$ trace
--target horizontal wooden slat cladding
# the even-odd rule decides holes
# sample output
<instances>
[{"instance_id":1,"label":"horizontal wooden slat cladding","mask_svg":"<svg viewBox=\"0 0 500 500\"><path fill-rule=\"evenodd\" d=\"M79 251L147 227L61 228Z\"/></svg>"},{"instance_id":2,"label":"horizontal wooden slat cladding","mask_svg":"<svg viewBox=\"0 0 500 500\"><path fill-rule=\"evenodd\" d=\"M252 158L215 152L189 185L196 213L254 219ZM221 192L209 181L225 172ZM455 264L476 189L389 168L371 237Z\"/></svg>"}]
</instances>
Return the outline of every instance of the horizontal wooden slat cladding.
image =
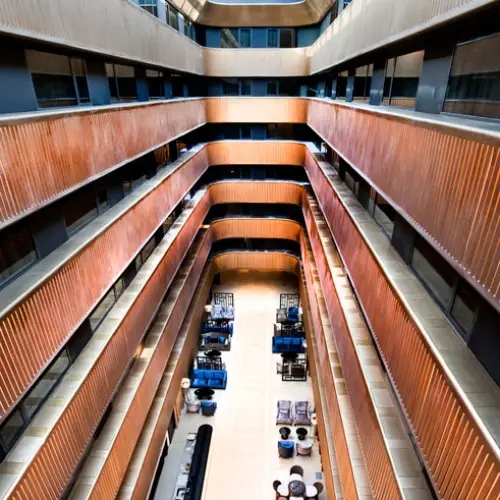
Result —
<instances>
[{"instance_id":1,"label":"horizontal wooden slat cladding","mask_svg":"<svg viewBox=\"0 0 500 500\"><path fill-rule=\"evenodd\" d=\"M153 319L168 288L208 211L208 197L204 196L198 201L192 210L186 210L177 224L149 257L154 260L142 269L136 278L137 286L126 291L118 301L117 312L106 318L61 382L0 467L0 475L10 476L12 480L6 496L10 498L31 500L35 498L54 499L59 498L65 489L85 449L88 444L145 332Z\"/></svg>"},{"instance_id":2,"label":"horizontal wooden slat cladding","mask_svg":"<svg viewBox=\"0 0 500 500\"><path fill-rule=\"evenodd\" d=\"M482 7L495 2L495 0L420 0L416 2L401 2L396 0L385 2L366 0L356 0L340 13L336 19L308 50L308 54L310 62L310 74L314 74L322 70L383 46L407 38Z\"/></svg>"},{"instance_id":3,"label":"horizontal wooden slat cladding","mask_svg":"<svg viewBox=\"0 0 500 500\"><path fill-rule=\"evenodd\" d=\"M2 152L2 168L0 174L0 226L36 210L114 168L205 123L204 101L199 98L158 103L97 107L85 110L20 115L18 119L8 118L0 119L0 148Z\"/></svg>"},{"instance_id":4,"label":"horizontal wooden slat cladding","mask_svg":"<svg viewBox=\"0 0 500 500\"><path fill-rule=\"evenodd\" d=\"M271 270L287 272L293 274L297 274L299 267L299 259L292 255L280 252L240 252L239 251L222 253L213 258L216 273L231 270L240 269L263 270Z\"/></svg>"},{"instance_id":5,"label":"horizontal wooden slat cladding","mask_svg":"<svg viewBox=\"0 0 500 500\"><path fill-rule=\"evenodd\" d=\"M121 418L111 417L101 432L98 441L94 444L86 461L86 467L82 471L73 490L72 499L94 498L100 500L116 498L117 494L140 435L149 410L154 398L173 346L183 322L207 259L211 244L210 233L204 232L192 246L171 287L152 330L148 335L141 354L135 362L130 374L127 378L114 403Z\"/></svg>"},{"instance_id":6,"label":"horizontal wooden slat cladding","mask_svg":"<svg viewBox=\"0 0 500 500\"><path fill-rule=\"evenodd\" d=\"M361 470L364 472L365 466L362 462L354 463L354 448L357 440L351 435L348 439L347 426L352 417L348 398L341 403L340 398L345 395L345 389L342 370L339 363L337 351L333 343L333 337L332 326L328 318L324 303L324 298L319 283L318 270L304 234L301 238L301 246L302 268L306 285L306 292L309 306L310 318L313 328L310 334L314 339L316 371L321 378L321 386L323 394L321 401L324 405L333 439L333 443L339 474L339 479L342 498L351 499L357 499L365 495L370 495L370 491L360 491L362 477ZM357 468L357 482L354 475L355 468Z\"/></svg>"},{"instance_id":7,"label":"horizontal wooden slat cladding","mask_svg":"<svg viewBox=\"0 0 500 500\"><path fill-rule=\"evenodd\" d=\"M271 75L275 78L280 77L302 77L308 75L308 60L306 56L306 49L302 48L274 49L267 48L263 49L254 48L250 49L219 49L205 48L203 53L204 59L205 74L214 77L226 77L230 78L239 77L267 77Z\"/></svg>"},{"instance_id":8,"label":"horizontal wooden slat cladding","mask_svg":"<svg viewBox=\"0 0 500 500\"><path fill-rule=\"evenodd\" d=\"M290 165L303 166L305 159L305 147L303 143L287 141L255 141L251 140L247 141L239 140L241 141L220 141L207 144L207 152L210 165L250 164L275 165Z\"/></svg>"},{"instance_id":9,"label":"horizontal wooden slat cladding","mask_svg":"<svg viewBox=\"0 0 500 500\"><path fill-rule=\"evenodd\" d=\"M298 183L283 181L223 181L212 184L208 187L212 204L239 203L276 203L301 205L303 190L303 186Z\"/></svg>"},{"instance_id":10,"label":"horizontal wooden slat cladding","mask_svg":"<svg viewBox=\"0 0 500 500\"><path fill-rule=\"evenodd\" d=\"M458 492L468 492L468 498L481 499L497 499L500 494L500 462L498 448L478 420L464 399L464 388L457 389L456 381L450 377L450 371L436 354L436 350L429 342L389 281L380 265L329 180L313 158L307 157L306 169L331 231L348 271L388 372L416 438L430 475L442 498L457 498Z\"/></svg>"},{"instance_id":11,"label":"horizontal wooden slat cladding","mask_svg":"<svg viewBox=\"0 0 500 500\"><path fill-rule=\"evenodd\" d=\"M231 218L218 220L211 223L211 229L214 240L230 238L271 238L292 240L298 242L301 229L300 223L290 220L263 218L248 218L242 217L240 218Z\"/></svg>"},{"instance_id":12,"label":"horizontal wooden slat cladding","mask_svg":"<svg viewBox=\"0 0 500 500\"><path fill-rule=\"evenodd\" d=\"M310 100L308 124L361 173L388 199L392 201L422 232L426 233L451 261L458 265L480 285L480 290L500 305L500 202L500 139L488 135L424 121L315 100Z\"/></svg>"},{"instance_id":13,"label":"horizontal wooden slat cladding","mask_svg":"<svg viewBox=\"0 0 500 500\"><path fill-rule=\"evenodd\" d=\"M289 97L219 97L205 99L206 115L206 119L208 123L236 123L240 122L249 123L307 123L308 99Z\"/></svg>"},{"instance_id":14,"label":"horizontal wooden slat cladding","mask_svg":"<svg viewBox=\"0 0 500 500\"><path fill-rule=\"evenodd\" d=\"M169 167L170 173L157 188L151 191L100 233L69 260L63 263L25 298L15 295L16 300L0 320L0 336L3 348L0 352L0 378L2 385L0 396L0 417L4 418L6 413L31 384L43 368L49 363L79 325L88 315L133 258L207 167L206 155L203 149L180 166L176 163ZM7 287L3 292L12 294ZM36 265L32 271L38 272Z\"/></svg>"},{"instance_id":15,"label":"horizontal wooden slat cladding","mask_svg":"<svg viewBox=\"0 0 500 500\"><path fill-rule=\"evenodd\" d=\"M205 267L192 303L189 308L190 312L183 325L156 394L154 403L142 432L140 440L135 450L118 496L119 500L132 499L141 500L147 498L151 487L161 454L171 416L182 378L187 375L191 364L193 351L197 348L199 340L199 328L204 312L204 307L211 287L213 276L213 268L212 263L208 262Z\"/></svg>"},{"instance_id":16,"label":"horizontal wooden slat cladding","mask_svg":"<svg viewBox=\"0 0 500 500\"><path fill-rule=\"evenodd\" d=\"M399 464L396 457L393 465L383 433L382 424L378 419L375 406L361 365L361 361L357 352L353 337L357 332L351 332L345 315L350 313L344 309L340 301L334 279L342 273L340 262L332 269L326 257L325 236L322 230L328 230L315 201L312 197L304 196L303 207L304 218L326 304L331 322L339 359L345 379L345 383L353 409L354 420L360 437L361 447L372 486L373 497L378 498L397 499L403 497L395 467ZM413 461L417 468L416 478L409 487L420 480L421 484L413 487L422 488L426 481L419 474L418 463L415 456ZM411 461L407 460L405 474L407 478L411 476ZM378 384L378 393L382 394L384 388L382 384ZM397 421L392 426L394 432L398 432ZM404 447L399 445L399 453L404 452ZM384 410L388 412L390 405L386 403ZM369 347L365 346L365 356ZM350 308L356 308L355 303ZM423 495L425 499L425 489Z\"/></svg>"}]
</instances>

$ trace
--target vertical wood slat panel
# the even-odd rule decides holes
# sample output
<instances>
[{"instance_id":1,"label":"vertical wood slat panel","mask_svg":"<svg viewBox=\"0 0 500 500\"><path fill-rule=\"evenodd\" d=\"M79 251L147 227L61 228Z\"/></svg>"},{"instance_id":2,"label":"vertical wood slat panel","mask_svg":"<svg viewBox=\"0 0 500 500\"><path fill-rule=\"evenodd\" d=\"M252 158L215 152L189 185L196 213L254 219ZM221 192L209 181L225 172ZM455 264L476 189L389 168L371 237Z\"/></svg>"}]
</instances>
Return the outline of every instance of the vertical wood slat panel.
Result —
<instances>
[{"instance_id":1,"label":"vertical wood slat panel","mask_svg":"<svg viewBox=\"0 0 500 500\"><path fill-rule=\"evenodd\" d=\"M340 361L344 375L346 386L353 409L353 414L360 439L360 443L375 498L397 499L402 497L395 471L391 462L380 424L377 418L376 411L368 388L345 316L332 278L331 271L322 246L320 233L310 200L304 195L303 202L303 212L310 243L317 267L318 273L330 318Z\"/></svg>"},{"instance_id":2,"label":"vertical wood slat panel","mask_svg":"<svg viewBox=\"0 0 500 500\"><path fill-rule=\"evenodd\" d=\"M53 397L69 400L51 427L45 441L38 443L37 449L32 449L26 457L25 470L19 470L11 486L10 497L29 500L40 497L42 491L46 491L44 498L59 498L68 483L117 386L145 331L152 320L163 297L209 208L209 198L206 194L200 201L189 218L176 236L156 270L149 279L122 321L116 328L107 344L99 349L100 338L90 340L96 344L97 356L78 388L70 389L64 385L73 370L77 370L78 366L72 367ZM0 473L10 471L12 467L8 457L0 467ZM44 415L39 414L28 429L36 428ZM21 439L14 449L24 446ZM28 491L35 492L32 496Z\"/></svg>"},{"instance_id":3,"label":"vertical wood slat panel","mask_svg":"<svg viewBox=\"0 0 500 500\"><path fill-rule=\"evenodd\" d=\"M205 103L201 98L168 102L95 108L90 111L84 110L33 114L29 120L23 116L18 119L0 117L0 150L2 154L0 173L0 225L32 212L94 179L119 165L162 145L205 123Z\"/></svg>"},{"instance_id":4,"label":"vertical wood slat panel","mask_svg":"<svg viewBox=\"0 0 500 500\"><path fill-rule=\"evenodd\" d=\"M160 313L159 321L163 326L158 338L146 343L145 348L149 349L153 348L154 352L148 361L148 365L143 374L141 382L122 422L110 449L104 453L96 443L96 452L104 461L97 476L94 480L93 489L88 497L99 499L112 499L116 497L136 444L139 438L150 407L152 403L172 348L183 322L207 259L210 249L211 239L210 232L207 232L199 243L192 246L190 253L186 259L191 261L183 265L167 299L171 307L167 305ZM168 314L168 319L160 317L166 313ZM130 378L136 377L138 373L134 372ZM144 360L138 360L139 365ZM105 427L102 432L107 432Z\"/></svg>"},{"instance_id":5,"label":"vertical wood slat panel","mask_svg":"<svg viewBox=\"0 0 500 500\"><path fill-rule=\"evenodd\" d=\"M388 198L456 264L477 283L481 285L484 293L500 302L500 224L500 139L491 135L459 129L440 123L429 123L379 112L310 99L308 118L308 124Z\"/></svg>"},{"instance_id":6,"label":"vertical wood slat panel","mask_svg":"<svg viewBox=\"0 0 500 500\"><path fill-rule=\"evenodd\" d=\"M313 329L310 334L314 339L316 350L314 357L325 392L324 396L328 415L328 424L332 431L336 461L339 470L340 484L342 498L359 499L358 490L354 476L354 464L349 450L345 428L346 422L343 422L336 383L332 358L337 354L329 350L325 336L327 333L324 328L319 302L325 298L317 295L315 284L319 282L318 271L315 264L306 237L302 233L301 242L301 249L302 267L306 286L306 290Z\"/></svg>"},{"instance_id":7,"label":"vertical wood slat panel","mask_svg":"<svg viewBox=\"0 0 500 500\"><path fill-rule=\"evenodd\" d=\"M211 229L216 240L231 238L263 238L286 239L298 242L301 229L300 223L289 220L280 219L240 217L241 218L232 218L217 220L211 223Z\"/></svg>"},{"instance_id":8,"label":"vertical wood slat panel","mask_svg":"<svg viewBox=\"0 0 500 500\"><path fill-rule=\"evenodd\" d=\"M159 461L171 416L182 378L188 374L192 353L197 347L199 340L199 328L204 312L204 308L211 286L213 277L212 262L207 262L198 286L190 308L191 314L186 317L176 344L170 357L156 397L161 405L158 416L150 414L146 423L147 433L143 432L139 443L134 453L125 479L118 496L120 500L131 499L141 500L148 497Z\"/></svg>"},{"instance_id":9,"label":"vertical wood slat panel","mask_svg":"<svg viewBox=\"0 0 500 500\"><path fill-rule=\"evenodd\" d=\"M413 431L430 475L442 498L453 498L454 485L446 481L441 471L446 470L461 477L467 472L467 498L481 500L497 499L500 494L500 461L497 453L485 436L443 368L392 286L322 170L311 156L306 161L306 169L323 212L354 285L395 390L398 395ZM455 445L450 437L454 431L455 422L460 422L460 429L468 429L468 441L479 444L467 463L454 461Z\"/></svg>"},{"instance_id":10,"label":"vertical wood slat panel","mask_svg":"<svg viewBox=\"0 0 500 500\"><path fill-rule=\"evenodd\" d=\"M39 277L39 285L0 319L0 337L3 348L0 352L0 379L3 383L0 393L0 419L4 418L9 411L93 308L154 231L206 169L208 165L247 161L251 164L303 164L304 150L303 143L283 142L272 145L264 142L242 141L237 143L218 142L205 145L192 157L180 165L154 190L146 195L133 207L117 219L105 230L60 268L48 271L44 269L45 278ZM299 204L300 184L291 184L285 193L293 203ZM276 182L268 188L269 202L276 203L282 199ZM233 200L238 200L238 192L232 191Z\"/></svg>"},{"instance_id":11,"label":"vertical wood slat panel","mask_svg":"<svg viewBox=\"0 0 500 500\"><path fill-rule=\"evenodd\" d=\"M42 369L49 363L79 325L88 315L136 254L208 166L206 154L203 149L178 168L158 186L84 247L78 254L59 268L19 304L0 319L0 378L3 389L0 395L0 417L4 418L6 413L35 379ZM25 353L37 353L29 361ZM62 309L65 314L56 314Z\"/></svg>"}]
</instances>

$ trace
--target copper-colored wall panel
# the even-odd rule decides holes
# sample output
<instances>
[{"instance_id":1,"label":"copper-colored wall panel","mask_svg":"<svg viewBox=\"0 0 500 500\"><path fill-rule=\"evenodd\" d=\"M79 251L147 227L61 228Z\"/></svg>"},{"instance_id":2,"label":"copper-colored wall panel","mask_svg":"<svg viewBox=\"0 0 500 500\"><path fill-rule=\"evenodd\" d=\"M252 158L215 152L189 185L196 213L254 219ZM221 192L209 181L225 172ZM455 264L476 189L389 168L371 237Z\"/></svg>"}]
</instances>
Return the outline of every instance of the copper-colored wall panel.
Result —
<instances>
[{"instance_id":1,"label":"copper-colored wall panel","mask_svg":"<svg viewBox=\"0 0 500 500\"><path fill-rule=\"evenodd\" d=\"M247 141L239 140L241 141L224 141L209 143L206 147L210 165L247 164L251 165L255 164L270 165L290 165L303 166L305 159L305 148L303 143L284 141L255 141L251 140Z\"/></svg>"},{"instance_id":2,"label":"copper-colored wall panel","mask_svg":"<svg viewBox=\"0 0 500 500\"><path fill-rule=\"evenodd\" d=\"M155 350L153 354L137 360L138 365L148 363L139 386L135 391L134 396L110 449L103 449L98 444L94 445L95 454L104 461L97 472L97 477L92 478L92 489L89 495L84 495L89 498L112 500L116 497L138 439L140 435L149 410L161 379L161 375L164 371L174 343L186 314L190 310L189 306L207 259L210 248L210 235L206 232L197 244L193 245L190 250L189 261L183 265L170 294L167 298L167 305L161 310L160 314L168 314L168 320L160 319L163 329L159 339L148 339L144 348ZM138 374L134 371L130 376L132 382ZM131 389L127 387L123 389L129 396ZM89 481L86 477L83 484L87 485ZM109 426L113 426L113 422L109 420ZM106 425L102 432L107 432Z\"/></svg>"},{"instance_id":3,"label":"copper-colored wall panel","mask_svg":"<svg viewBox=\"0 0 500 500\"><path fill-rule=\"evenodd\" d=\"M2 152L2 167L0 175L0 225L32 212L129 160L161 145L205 123L204 101L199 98L158 103L138 104L115 107L98 107L87 110L57 112L34 114L29 120L22 114L17 119L0 117L0 148Z\"/></svg>"},{"instance_id":4,"label":"copper-colored wall panel","mask_svg":"<svg viewBox=\"0 0 500 500\"><path fill-rule=\"evenodd\" d=\"M321 241L318 224L325 220L313 214L314 207L308 197L304 195L303 204L303 212L309 238L330 319L332 323L332 329L343 373L362 447L362 452L369 476L374 498L386 498L399 499L402 495L395 472L388 452L377 416L352 338L332 277L332 271L327 261ZM303 239L302 244L303 250L308 244ZM304 260L304 249L302 253Z\"/></svg>"},{"instance_id":5,"label":"copper-colored wall panel","mask_svg":"<svg viewBox=\"0 0 500 500\"><path fill-rule=\"evenodd\" d=\"M324 329L318 302L320 298L315 292L315 283L318 279L318 270L315 265L314 258L309 250L307 242L303 236L301 240L301 246L302 268L306 286L305 291L307 298L311 322L313 327L309 334L314 346L313 361L316 365L316 371L320 377L325 401L320 400L325 407L328 418L327 423L330 427L333 439L333 443L340 480L340 486L343 498L355 500L359 498L354 475L354 465L351 460L345 429L342 419L338 393L333 374L332 357L334 356L328 349L326 342ZM338 389L341 390L340 383Z\"/></svg>"},{"instance_id":6,"label":"copper-colored wall panel","mask_svg":"<svg viewBox=\"0 0 500 500\"><path fill-rule=\"evenodd\" d=\"M81 250L78 254L59 268L18 304L14 304L0 319L0 336L4 348L0 353L0 377L3 381L0 396L0 417L4 417L6 413L36 378L95 306L139 250L204 171L207 165L207 159L204 151L200 151L181 166L172 169L171 173L158 188L149 193Z\"/></svg>"},{"instance_id":7,"label":"copper-colored wall panel","mask_svg":"<svg viewBox=\"0 0 500 500\"><path fill-rule=\"evenodd\" d=\"M197 347L199 339L199 328L204 312L204 307L211 287L213 276L212 263L208 262L206 266L189 309L190 313L183 325L173 352L170 358L158 391L156 397L161 397L159 393L164 392L161 410L157 420L150 425L154 430L149 437L142 435L141 440L146 439L145 443L140 442L138 448L146 447L145 453L140 449L136 449L126 477L118 496L120 500L131 499L140 500L147 498L154 477L175 402L179 390L181 379L187 375L192 359L192 352ZM168 384L167 388L162 388L162 384ZM150 422L146 422L147 427Z\"/></svg>"},{"instance_id":8,"label":"copper-colored wall panel","mask_svg":"<svg viewBox=\"0 0 500 500\"><path fill-rule=\"evenodd\" d=\"M211 229L214 239L215 240L230 238L264 238L287 239L298 242L301 229L300 224L292 220L257 218L243 218L237 218L223 219L212 222Z\"/></svg>"},{"instance_id":9,"label":"copper-colored wall panel","mask_svg":"<svg viewBox=\"0 0 500 500\"><path fill-rule=\"evenodd\" d=\"M281 181L264 181L260 182L250 181L225 181L212 184L209 188L209 191L212 204L237 203L277 203L301 205L303 190L302 185L293 182Z\"/></svg>"},{"instance_id":10,"label":"copper-colored wall panel","mask_svg":"<svg viewBox=\"0 0 500 500\"><path fill-rule=\"evenodd\" d=\"M289 254L278 252L227 252L219 255L214 258L215 272L220 272L237 269L266 270L271 270L287 272L293 274L297 274L299 267L299 259Z\"/></svg>"},{"instance_id":11,"label":"copper-colored wall panel","mask_svg":"<svg viewBox=\"0 0 500 500\"><path fill-rule=\"evenodd\" d=\"M334 468L336 468L335 450L331 431L330 419L326 411L323 411L323 403L319 386L323 381L317 363L317 348L315 336L311 334L314 330L314 326L312 322L309 301L305 282L305 278L302 271L300 283L300 295L302 306L304 323L308 348L309 368L313 389L315 406L315 410L318 422L318 434L325 488L325 497L332 500L336 499L334 483Z\"/></svg>"},{"instance_id":12,"label":"copper-colored wall panel","mask_svg":"<svg viewBox=\"0 0 500 500\"><path fill-rule=\"evenodd\" d=\"M429 344L389 281L350 216L322 171L312 159L308 158L306 169L316 194L360 300L392 382L415 435L430 474L442 498L455 498L459 491L468 491L471 498L496 499L500 493L500 461L497 450L487 438L466 404L435 351Z\"/></svg>"},{"instance_id":13,"label":"copper-colored wall panel","mask_svg":"<svg viewBox=\"0 0 500 500\"><path fill-rule=\"evenodd\" d=\"M489 4L493 4L495 0L421 0L414 2L402 2L395 0L388 2L384 2L368 0L356 0L347 7L308 50L310 61L310 73L314 74L322 70L391 43L407 38L427 29L434 27Z\"/></svg>"},{"instance_id":14,"label":"copper-colored wall panel","mask_svg":"<svg viewBox=\"0 0 500 500\"><path fill-rule=\"evenodd\" d=\"M57 414L54 424L49 426L48 435L28 451L23 447L24 471L18 462L11 462L9 458L15 456L16 449L25 446L22 439L17 443L12 452L0 466L0 474L11 474L16 471L9 493L11 498L31 500L35 497L44 498L59 498L67 485L117 386L143 335L154 316L160 303L209 208L208 197L204 196L179 231L156 270L149 279L122 321L116 328L107 344L103 347L74 394L72 395L74 388L64 387L64 380L54 395L61 393L59 404L69 398L62 412ZM28 436L32 428L44 428L44 416L42 411L34 420L27 432ZM88 347L90 351L99 350L100 339L93 338ZM85 349L79 356L85 356ZM55 419L52 415L49 422Z\"/></svg>"},{"instance_id":15,"label":"copper-colored wall panel","mask_svg":"<svg viewBox=\"0 0 500 500\"><path fill-rule=\"evenodd\" d=\"M478 284L478 290L500 306L500 190L500 140L495 136L443 125L393 116L382 112L361 110L311 99L309 107L308 124L364 175L418 227L431 238L451 262L462 267L462 272Z\"/></svg>"},{"instance_id":16,"label":"copper-colored wall panel","mask_svg":"<svg viewBox=\"0 0 500 500\"><path fill-rule=\"evenodd\" d=\"M305 54L306 49L302 48L276 49L217 49L205 48L203 53L204 57L205 74L214 77L227 77L231 78L238 77L276 77L303 77L308 75L308 60Z\"/></svg>"},{"instance_id":17,"label":"copper-colored wall panel","mask_svg":"<svg viewBox=\"0 0 500 500\"><path fill-rule=\"evenodd\" d=\"M240 122L249 123L307 123L307 111L309 102L307 99L291 97L220 97L218 98L209 98L205 99L206 119L208 123L236 123Z\"/></svg>"}]
</instances>

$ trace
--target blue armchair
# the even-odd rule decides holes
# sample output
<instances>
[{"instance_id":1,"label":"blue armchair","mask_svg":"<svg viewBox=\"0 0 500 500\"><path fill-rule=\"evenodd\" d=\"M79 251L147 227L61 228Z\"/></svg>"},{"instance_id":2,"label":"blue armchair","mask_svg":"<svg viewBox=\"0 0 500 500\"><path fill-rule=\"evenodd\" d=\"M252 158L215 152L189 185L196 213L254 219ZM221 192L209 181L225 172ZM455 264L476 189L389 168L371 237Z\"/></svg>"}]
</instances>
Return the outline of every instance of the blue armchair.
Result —
<instances>
[{"instance_id":1,"label":"blue armchair","mask_svg":"<svg viewBox=\"0 0 500 500\"><path fill-rule=\"evenodd\" d=\"M282 458L292 458L294 454L294 442L292 441L278 441L278 449L279 457Z\"/></svg>"},{"instance_id":2,"label":"blue armchair","mask_svg":"<svg viewBox=\"0 0 500 500\"><path fill-rule=\"evenodd\" d=\"M289 307L287 315L287 321L291 323L295 323L299 321L299 310L297 306L292 306L294 307Z\"/></svg>"},{"instance_id":3,"label":"blue armchair","mask_svg":"<svg viewBox=\"0 0 500 500\"><path fill-rule=\"evenodd\" d=\"M305 351L303 344L303 337L281 337L273 336L272 339L272 347L273 353L284 353L289 352L300 353L304 353Z\"/></svg>"},{"instance_id":4,"label":"blue armchair","mask_svg":"<svg viewBox=\"0 0 500 500\"><path fill-rule=\"evenodd\" d=\"M194 369L192 373L191 382L191 388L197 388L226 389L227 379L227 370L210 370Z\"/></svg>"},{"instance_id":5,"label":"blue armchair","mask_svg":"<svg viewBox=\"0 0 500 500\"><path fill-rule=\"evenodd\" d=\"M203 416L212 416L214 415L217 408L217 403L213 401L202 401L201 404L201 411Z\"/></svg>"}]
</instances>

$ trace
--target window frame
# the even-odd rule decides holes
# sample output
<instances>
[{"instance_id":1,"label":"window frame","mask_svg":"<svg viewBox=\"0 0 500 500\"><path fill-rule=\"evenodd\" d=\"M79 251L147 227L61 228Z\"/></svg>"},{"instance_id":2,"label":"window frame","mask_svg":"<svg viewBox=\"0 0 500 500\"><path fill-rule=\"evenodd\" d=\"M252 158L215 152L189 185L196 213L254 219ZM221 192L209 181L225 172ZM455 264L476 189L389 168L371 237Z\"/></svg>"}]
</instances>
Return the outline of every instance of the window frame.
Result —
<instances>
[{"instance_id":1,"label":"window frame","mask_svg":"<svg viewBox=\"0 0 500 500\"><path fill-rule=\"evenodd\" d=\"M279 28L267 28L266 31L266 48L270 48L274 49L279 48L280 31ZM276 32L276 46L270 46L269 43L269 34L271 31Z\"/></svg>"},{"instance_id":2,"label":"window frame","mask_svg":"<svg viewBox=\"0 0 500 500\"><path fill-rule=\"evenodd\" d=\"M238 31L238 48L252 48L252 29L250 28L239 28ZM249 37L248 42L249 40L249 45L247 46L243 46L241 45L242 35L243 32L248 32Z\"/></svg>"}]
</instances>

